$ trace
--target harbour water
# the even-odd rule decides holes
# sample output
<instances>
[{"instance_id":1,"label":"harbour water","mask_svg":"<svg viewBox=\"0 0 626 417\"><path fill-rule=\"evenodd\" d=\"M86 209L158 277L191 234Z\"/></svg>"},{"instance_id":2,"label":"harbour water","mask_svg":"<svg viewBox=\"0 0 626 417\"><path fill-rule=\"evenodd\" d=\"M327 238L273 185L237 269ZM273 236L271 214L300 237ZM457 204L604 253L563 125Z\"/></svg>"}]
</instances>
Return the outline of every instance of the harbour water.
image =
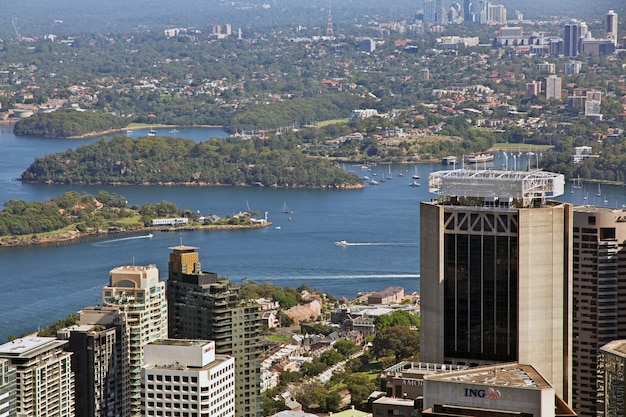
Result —
<instances>
[{"instance_id":1,"label":"harbour water","mask_svg":"<svg viewBox=\"0 0 626 417\"><path fill-rule=\"evenodd\" d=\"M50 199L71 190L95 193L102 189L124 195L129 203L140 205L168 200L183 208L206 214L214 213L222 216L250 208L268 216L273 225L264 229L231 231L156 232L151 239L141 235L60 246L43 246L0 248L0 280L3 295L0 299L0 343L10 334L19 335L34 331L86 306L101 302L101 288L108 283L108 273L115 266L157 264L162 279L166 279L169 247L182 243L198 247L203 270L214 272L236 283L246 280L295 287L303 284L338 297L354 298L359 292L377 290L392 285L403 286L408 293L419 291L419 202L435 197L428 193L427 178L429 171L451 168L438 164L418 164L421 187L410 187L415 168L393 164L390 175L387 164L363 170L360 166L345 166L359 175L377 179L380 183L361 190L324 190L239 187L215 187L64 186L22 183L16 180L36 157L92 142L98 138L78 141L15 137L9 125L0 128L0 200L20 199L31 201ZM571 194L569 186L563 199L579 204L585 203L618 207L626 203L624 188L603 186L605 196L597 197L595 185L592 190L577 189ZM179 133L157 128L159 134L202 140L227 135L220 129L178 128ZM128 133L136 137L147 134L147 130ZM341 240L349 242L345 247L334 244ZM281 212L285 203L291 213ZM500 155L493 164L503 164Z\"/></svg>"}]
</instances>

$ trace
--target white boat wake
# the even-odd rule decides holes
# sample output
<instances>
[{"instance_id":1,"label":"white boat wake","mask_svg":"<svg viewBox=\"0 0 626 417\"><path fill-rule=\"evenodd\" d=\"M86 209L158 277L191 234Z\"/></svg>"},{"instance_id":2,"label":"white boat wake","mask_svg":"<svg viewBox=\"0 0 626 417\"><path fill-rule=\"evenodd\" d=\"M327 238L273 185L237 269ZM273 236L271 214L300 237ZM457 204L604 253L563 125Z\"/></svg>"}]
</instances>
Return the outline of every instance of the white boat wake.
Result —
<instances>
[{"instance_id":1,"label":"white boat wake","mask_svg":"<svg viewBox=\"0 0 626 417\"><path fill-rule=\"evenodd\" d=\"M99 242L94 244L96 246L100 246L118 242L131 240L142 239L150 239L154 236L151 232L150 234L138 236L134 236L109 240L107 240L103 242Z\"/></svg>"},{"instance_id":2,"label":"white boat wake","mask_svg":"<svg viewBox=\"0 0 626 417\"><path fill-rule=\"evenodd\" d=\"M339 242L335 242L336 245L344 247L347 246L417 246L417 243L397 242L353 242L341 241Z\"/></svg>"}]
</instances>

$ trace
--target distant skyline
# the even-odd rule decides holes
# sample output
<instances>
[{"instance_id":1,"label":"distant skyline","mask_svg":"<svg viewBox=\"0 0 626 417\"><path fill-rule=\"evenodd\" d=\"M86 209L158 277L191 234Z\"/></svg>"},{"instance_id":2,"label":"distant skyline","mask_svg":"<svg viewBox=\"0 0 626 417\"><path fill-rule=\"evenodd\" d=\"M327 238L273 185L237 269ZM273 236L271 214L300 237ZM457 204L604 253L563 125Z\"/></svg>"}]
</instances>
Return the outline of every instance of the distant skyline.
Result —
<instances>
[{"instance_id":1,"label":"distant skyline","mask_svg":"<svg viewBox=\"0 0 626 417\"><path fill-rule=\"evenodd\" d=\"M245 2L222 2L214 0L177 1L175 10L170 3L162 0L138 0L130 3L120 0L105 0L95 3L86 3L79 0L50 1L46 0L32 0L24 3L14 2L0 17L0 37L14 37L16 28L21 36L35 36L49 33L64 34L75 34L87 32L128 32L138 28L157 29L180 26L193 26L201 29L213 24L231 23L234 28L250 29L292 24L326 25L329 0L252 0ZM610 9L615 10L622 19L626 11L626 4L619 0L560 0L548 2L537 0L496 0L491 3L504 5L510 11L520 10L528 19L554 16L566 18L573 17L590 20L599 19ZM389 2L360 0L330 0L334 24L361 23L369 19L384 20L390 16L391 7ZM395 16L399 19L412 20L422 4L422 0L395 0ZM443 1L446 8L455 1Z\"/></svg>"}]
</instances>

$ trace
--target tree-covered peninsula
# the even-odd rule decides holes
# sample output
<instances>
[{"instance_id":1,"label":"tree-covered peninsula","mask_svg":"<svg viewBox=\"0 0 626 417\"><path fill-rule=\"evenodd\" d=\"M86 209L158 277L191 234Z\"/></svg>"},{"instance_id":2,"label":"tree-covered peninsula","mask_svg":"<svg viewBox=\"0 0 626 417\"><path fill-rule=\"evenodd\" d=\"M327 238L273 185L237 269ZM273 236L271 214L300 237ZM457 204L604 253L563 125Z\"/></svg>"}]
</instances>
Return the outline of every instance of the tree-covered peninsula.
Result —
<instances>
[{"instance_id":1,"label":"tree-covered peninsula","mask_svg":"<svg viewBox=\"0 0 626 417\"><path fill-rule=\"evenodd\" d=\"M89 111L80 111L72 109L45 113L37 113L30 117L19 120L14 127L14 134L20 136L33 136L53 138L65 138L89 136L112 130L118 130L128 125L129 121L128 119L116 116L108 113Z\"/></svg>"},{"instance_id":2,"label":"tree-covered peninsula","mask_svg":"<svg viewBox=\"0 0 626 417\"><path fill-rule=\"evenodd\" d=\"M112 184L147 185L173 184L188 185L224 185L326 188L363 188L362 182L356 175L348 173L333 161L304 155L296 146L286 149L270 140L242 140L238 138L215 139L197 143L192 140L157 136L134 139L119 135L109 140L105 138L92 144L38 158L22 175L21 180L27 182L70 184Z\"/></svg>"}]
</instances>

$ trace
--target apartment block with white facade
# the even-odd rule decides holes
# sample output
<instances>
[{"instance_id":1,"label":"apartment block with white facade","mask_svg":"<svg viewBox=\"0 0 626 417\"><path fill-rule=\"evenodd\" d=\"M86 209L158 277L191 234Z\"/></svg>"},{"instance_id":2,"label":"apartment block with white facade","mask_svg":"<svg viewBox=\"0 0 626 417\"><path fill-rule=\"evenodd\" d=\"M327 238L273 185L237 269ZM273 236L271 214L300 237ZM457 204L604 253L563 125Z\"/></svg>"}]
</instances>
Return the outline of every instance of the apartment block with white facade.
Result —
<instances>
[{"instance_id":1,"label":"apartment block with white facade","mask_svg":"<svg viewBox=\"0 0 626 417\"><path fill-rule=\"evenodd\" d=\"M71 417L75 416L74 405L74 375L71 370L71 353L62 350L68 342L49 337L41 337L29 336L11 341L0 346L0 359L7 359L12 367L16 368L17 415L21 417Z\"/></svg>"},{"instance_id":2,"label":"apartment block with white facade","mask_svg":"<svg viewBox=\"0 0 626 417\"><path fill-rule=\"evenodd\" d=\"M152 342L146 346L144 354L145 364L142 369L142 416L217 417L235 417L235 359L227 355L215 355L215 341L176 339L167 339Z\"/></svg>"}]
</instances>

